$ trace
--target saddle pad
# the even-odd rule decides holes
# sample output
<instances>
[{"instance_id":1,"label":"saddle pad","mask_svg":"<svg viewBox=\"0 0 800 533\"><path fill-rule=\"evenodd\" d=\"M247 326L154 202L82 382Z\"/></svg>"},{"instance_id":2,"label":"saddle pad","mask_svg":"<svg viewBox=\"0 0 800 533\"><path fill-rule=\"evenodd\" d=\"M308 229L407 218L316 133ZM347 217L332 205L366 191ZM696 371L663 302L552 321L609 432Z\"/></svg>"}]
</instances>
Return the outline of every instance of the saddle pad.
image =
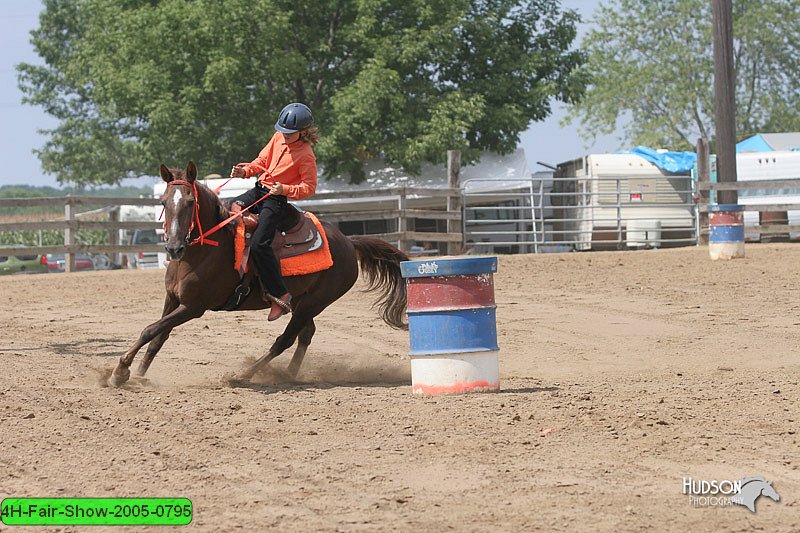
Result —
<instances>
[{"instance_id":1,"label":"saddle pad","mask_svg":"<svg viewBox=\"0 0 800 533\"><path fill-rule=\"evenodd\" d=\"M282 276L290 276L308 274L321 271L331 267L333 263L326 234L321 224L315 215L306 211L303 215L308 217L316 227L322 240L321 246L315 246L312 251L289 257L281 257L279 250L275 250L280 260ZM249 270L250 261L242 265L246 250L246 230L244 224L239 223L236 227L234 247L235 254L234 267L241 275ZM281 235L278 231L276 238Z\"/></svg>"},{"instance_id":2,"label":"saddle pad","mask_svg":"<svg viewBox=\"0 0 800 533\"><path fill-rule=\"evenodd\" d=\"M282 276L291 276L307 274L318 272L330 268L333 264L327 236L320 222L315 215L309 212L305 212L305 216L308 216L314 223L322 238L322 246L312 251L303 254L290 257L284 257L280 259Z\"/></svg>"}]
</instances>

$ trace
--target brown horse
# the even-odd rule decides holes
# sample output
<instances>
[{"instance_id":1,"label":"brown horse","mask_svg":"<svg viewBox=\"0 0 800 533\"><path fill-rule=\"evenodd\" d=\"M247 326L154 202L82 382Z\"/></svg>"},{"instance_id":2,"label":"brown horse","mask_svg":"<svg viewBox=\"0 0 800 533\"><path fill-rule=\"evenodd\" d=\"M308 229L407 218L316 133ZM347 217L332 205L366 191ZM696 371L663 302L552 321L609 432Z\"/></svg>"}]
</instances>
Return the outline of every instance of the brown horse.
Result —
<instances>
[{"instance_id":1,"label":"brown horse","mask_svg":"<svg viewBox=\"0 0 800 533\"><path fill-rule=\"evenodd\" d=\"M149 342L148 349L138 368L138 376L144 375L173 328L201 316L208 310L221 310L240 283L240 276L234 268L234 234L231 223L208 237L218 242L218 247L198 240L199 232L210 229L229 216L229 212L214 192L196 180L198 168L190 161L185 171L160 166L161 177L168 184L162 199L165 218L166 250L171 260L166 273L166 298L161 319L146 327L130 350L120 359L109 380L109 385L118 386L129 380L131 365L138 351ZM408 259L406 254L382 240L364 236L345 237L336 227L322 221L328 240L334 266L317 273L284 278L292 296L292 315L286 328L264 355L233 380L245 383L263 366L300 340L288 368L289 375L295 376L315 332L314 318L327 307L351 289L358 277L359 263L368 283L368 289L381 292L376 304L383 321L395 328L404 328L403 315L406 305L406 290L400 271L400 262ZM260 310L268 306L261 299L260 290L252 290L237 310Z\"/></svg>"}]
</instances>

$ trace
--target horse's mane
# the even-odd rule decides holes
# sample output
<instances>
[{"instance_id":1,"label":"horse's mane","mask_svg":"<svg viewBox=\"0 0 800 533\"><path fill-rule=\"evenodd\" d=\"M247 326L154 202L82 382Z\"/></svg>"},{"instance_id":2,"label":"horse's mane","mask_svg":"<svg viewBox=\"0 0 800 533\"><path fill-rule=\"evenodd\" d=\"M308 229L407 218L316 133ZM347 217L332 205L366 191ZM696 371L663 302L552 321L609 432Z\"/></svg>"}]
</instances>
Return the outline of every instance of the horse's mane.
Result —
<instances>
[{"instance_id":1,"label":"horse's mane","mask_svg":"<svg viewBox=\"0 0 800 533\"><path fill-rule=\"evenodd\" d=\"M217 209L217 222L227 219L231 214L229 209L220 197L200 180L195 180L199 194L205 195L209 197L212 203ZM171 167L169 169L175 180L186 180L185 170ZM235 223L229 223L219 230L226 231L232 234L235 232Z\"/></svg>"}]
</instances>

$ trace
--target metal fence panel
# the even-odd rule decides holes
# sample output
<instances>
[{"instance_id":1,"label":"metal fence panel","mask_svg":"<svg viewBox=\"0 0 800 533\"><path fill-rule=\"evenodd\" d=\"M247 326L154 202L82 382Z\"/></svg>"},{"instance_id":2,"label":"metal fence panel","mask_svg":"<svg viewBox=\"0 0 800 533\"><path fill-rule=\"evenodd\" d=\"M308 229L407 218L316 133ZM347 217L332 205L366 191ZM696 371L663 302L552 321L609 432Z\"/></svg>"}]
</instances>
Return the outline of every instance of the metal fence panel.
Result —
<instances>
[{"instance_id":1,"label":"metal fence panel","mask_svg":"<svg viewBox=\"0 0 800 533\"><path fill-rule=\"evenodd\" d=\"M548 177L535 176L529 179L516 179L501 182L505 191L480 192L487 182L499 183L490 179L469 179L463 183L463 225L465 243L479 252L502 251L507 248L515 252L533 252L602 249L651 248L697 244L697 216L694 181L688 176Z\"/></svg>"}]
</instances>

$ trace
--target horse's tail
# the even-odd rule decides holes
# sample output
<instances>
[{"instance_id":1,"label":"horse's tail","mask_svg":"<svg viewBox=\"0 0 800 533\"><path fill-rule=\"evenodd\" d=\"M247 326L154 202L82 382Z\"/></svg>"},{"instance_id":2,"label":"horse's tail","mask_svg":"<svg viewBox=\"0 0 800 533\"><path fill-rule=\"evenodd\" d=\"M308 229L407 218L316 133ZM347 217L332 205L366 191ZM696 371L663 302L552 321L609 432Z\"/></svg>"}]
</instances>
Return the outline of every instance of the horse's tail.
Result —
<instances>
[{"instance_id":1,"label":"horse's tail","mask_svg":"<svg viewBox=\"0 0 800 533\"><path fill-rule=\"evenodd\" d=\"M403 321L403 316L407 303L407 296L404 280L401 275L400 262L410 260L406 254L383 240L367 236L350 236L349 238L354 245L357 252L362 271L369 285L367 291L381 290L379 300L375 304L378 308L381 318L390 326L397 329L407 329L408 325Z\"/></svg>"}]
</instances>

